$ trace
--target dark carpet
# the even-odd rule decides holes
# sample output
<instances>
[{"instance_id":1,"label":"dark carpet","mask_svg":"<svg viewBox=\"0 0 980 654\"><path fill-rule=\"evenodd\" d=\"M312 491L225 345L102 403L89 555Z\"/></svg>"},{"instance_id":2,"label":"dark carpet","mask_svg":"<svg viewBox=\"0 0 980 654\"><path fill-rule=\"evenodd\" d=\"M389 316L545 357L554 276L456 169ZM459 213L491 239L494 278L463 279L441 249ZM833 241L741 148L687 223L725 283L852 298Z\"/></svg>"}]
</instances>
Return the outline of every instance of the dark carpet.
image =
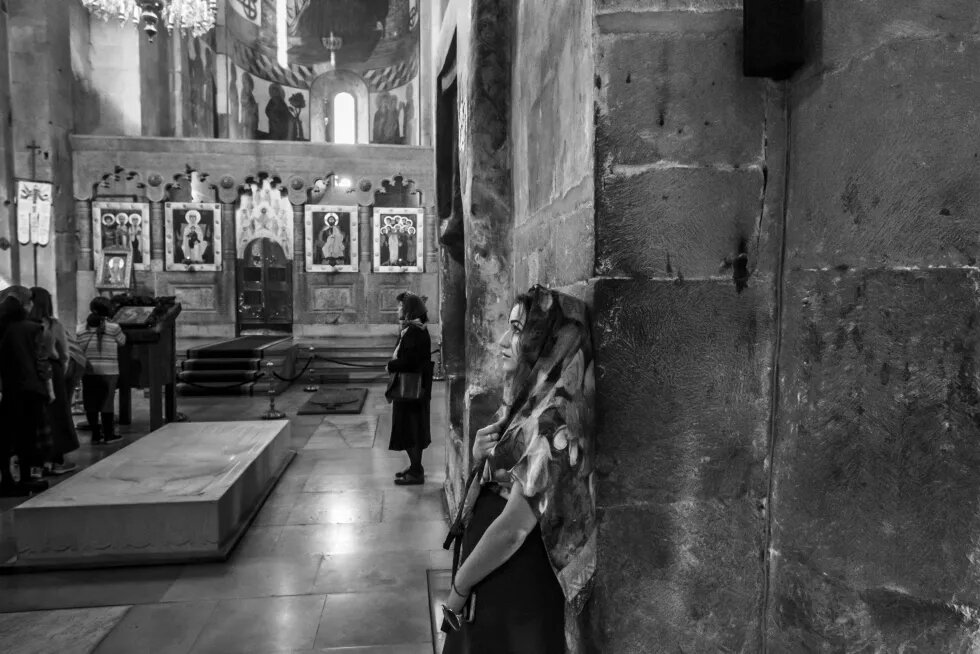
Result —
<instances>
[{"instance_id":1,"label":"dark carpet","mask_svg":"<svg viewBox=\"0 0 980 654\"><path fill-rule=\"evenodd\" d=\"M364 388L344 388L342 389L331 389L321 390L314 394L298 411L298 415L343 414L360 414L366 401L368 389Z\"/></svg>"}]
</instances>

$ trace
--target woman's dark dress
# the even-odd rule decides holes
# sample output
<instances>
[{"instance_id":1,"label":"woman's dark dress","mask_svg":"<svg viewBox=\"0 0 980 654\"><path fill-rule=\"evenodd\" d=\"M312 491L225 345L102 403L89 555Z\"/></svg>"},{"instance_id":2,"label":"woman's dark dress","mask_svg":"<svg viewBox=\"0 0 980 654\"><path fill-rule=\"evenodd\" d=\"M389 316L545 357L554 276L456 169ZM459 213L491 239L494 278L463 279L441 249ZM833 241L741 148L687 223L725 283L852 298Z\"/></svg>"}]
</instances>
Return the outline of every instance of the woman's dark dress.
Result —
<instances>
[{"instance_id":1,"label":"woman's dark dress","mask_svg":"<svg viewBox=\"0 0 980 654\"><path fill-rule=\"evenodd\" d=\"M564 654L566 647L564 631L564 596L550 564L542 538L540 526L536 526L513 556L474 587L473 621L464 623L462 631L447 635L444 654ZM503 512L507 501L485 486L475 505L471 520L466 529L461 548L461 558L464 562L492 522Z\"/></svg>"},{"instance_id":2,"label":"woman's dark dress","mask_svg":"<svg viewBox=\"0 0 980 654\"><path fill-rule=\"evenodd\" d=\"M431 442L430 421L430 403L432 383L431 340L426 328L410 324L402 333L397 349L397 357L389 362L388 369L389 373L406 372L422 373L425 398L420 401L392 401L392 425L389 446L390 450L401 451L413 448L426 449Z\"/></svg>"}]
</instances>

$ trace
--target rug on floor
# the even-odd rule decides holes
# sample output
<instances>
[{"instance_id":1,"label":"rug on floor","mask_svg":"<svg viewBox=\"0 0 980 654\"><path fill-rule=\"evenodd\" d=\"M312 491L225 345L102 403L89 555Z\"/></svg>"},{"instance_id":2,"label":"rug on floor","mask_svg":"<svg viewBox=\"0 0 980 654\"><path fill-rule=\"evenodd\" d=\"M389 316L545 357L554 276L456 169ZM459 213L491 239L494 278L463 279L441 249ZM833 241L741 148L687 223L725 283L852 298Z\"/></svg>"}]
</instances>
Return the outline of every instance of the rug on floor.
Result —
<instances>
[{"instance_id":1,"label":"rug on floor","mask_svg":"<svg viewBox=\"0 0 980 654\"><path fill-rule=\"evenodd\" d=\"M445 643L445 634L441 631L442 619L442 605L449 592L452 580L452 570L430 569L427 571L428 605L432 634L432 641L434 654L441 654Z\"/></svg>"},{"instance_id":2,"label":"rug on floor","mask_svg":"<svg viewBox=\"0 0 980 654\"><path fill-rule=\"evenodd\" d=\"M366 401L368 389L364 388L345 388L341 389L327 389L316 392L298 411L297 415L344 414L360 414Z\"/></svg>"}]
</instances>

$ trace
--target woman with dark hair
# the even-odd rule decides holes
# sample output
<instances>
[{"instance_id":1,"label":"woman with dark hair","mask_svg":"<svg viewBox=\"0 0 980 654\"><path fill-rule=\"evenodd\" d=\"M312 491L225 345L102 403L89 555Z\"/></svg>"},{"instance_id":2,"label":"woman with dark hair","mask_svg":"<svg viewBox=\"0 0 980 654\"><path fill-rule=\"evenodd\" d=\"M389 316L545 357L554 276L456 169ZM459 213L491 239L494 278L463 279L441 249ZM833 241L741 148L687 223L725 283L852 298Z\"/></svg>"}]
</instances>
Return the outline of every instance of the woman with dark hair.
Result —
<instances>
[{"instance_id":1,"label":"woman with dark hair","mask_svg":"<svg viewBox=\"0 0 980 654\"><path fill-rule=\"evenodd\" d=\"M70 359L68 341L64 325L53 316L53 302L50 294L46 289L39 287L31 287L32 307L29 318L42 325L45 350L51 366L55 395L55 400L46 406L47 427L50 432L50 439L46 454L49 465L44 466L53 474L59 475L74 471L78 465L65 462L64 455L78 449L79 443L71 413L70 398L66 391L66 368Z\"/></svg>"},{"instance_id":2,"label":"woman with dark hair","mask_svg":"<svg viewBox=\"0 0 980 654\"><path fill-rule=\"evenodd\" d=\"M119 376L118 359L118 347L126 344L126 337L120 326L108 320L113 310L111 302L104 297L96 297L90 304L90 314L79 328L77 335L80 346L87 360L87 368L82 380L84 409L92 432L92 444L108 444L122 439L115 433L114 416L114 398ZM101 415L101 428L99 420Z\"/></svg>"},{"instance_id":3,"label":"woman with dark hair","mask_svg":"<svg viewBox=\"0 0 980 654\"><path fill-rule=\"evenodd\" d=\"M562 654L583 652L581 617L595 570L596 526L592 479L594 461L593 420L594 377L591 338L584 302L538 286L516 300L510 315L509 327L497 345L508 380L497 422L478 431L473 445L474 481L468 488L452 536L461 538L462 564L456 572L445 606L443 630L448 632L444 654Z\"/></svg>"},{"instance_id":4,"label":"woman with dark hair","mask_svg":"<svg viewBox=\"0 0 980 654\"><path fill-rule=\"evenodd\" d=\"M399 339L392 358L386 366L389 373L418 373L422 375L422 398L418 400L392 400L392 424L389 449L395 451L404 451L409 455L410 466L403 471L396 474L395 485L418 485L424 483L424 471L421 461L423 451L431 442L429 405L432 385L431 340L427 328L427 310L422 297L406 292L397 296L398 303L398 316L402 326Z\"/></svg>"},{"instance_id":5,"label":"woman with dark hair","mask_svg":"<svg viewBox=\"0 0 980 654\"><path fill-rule=\"evenodd\" d=\"M26 287L12 286L0 292L0 423L3 427L0 431L0 494L7 496L21 496L46 490L48 483L42 480L32 480L31 468L41 464L38 449L38 435L43 423L44 406L55 398L49 358L45 346L42 326L27 318L31 307L31 293ZM20 476L19 482L15 482L11 472L10 459L12 455L17 455Z\"/></svg>"}]
</instances>

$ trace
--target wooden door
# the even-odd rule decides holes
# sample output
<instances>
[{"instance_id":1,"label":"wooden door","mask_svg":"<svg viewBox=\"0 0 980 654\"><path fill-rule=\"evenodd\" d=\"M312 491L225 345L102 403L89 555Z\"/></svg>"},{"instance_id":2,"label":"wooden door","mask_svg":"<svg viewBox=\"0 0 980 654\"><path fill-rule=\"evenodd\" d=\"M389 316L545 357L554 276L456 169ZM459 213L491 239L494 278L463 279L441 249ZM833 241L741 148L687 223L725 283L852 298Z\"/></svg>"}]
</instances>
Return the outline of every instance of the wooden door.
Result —
<instances>
[{"instance_id":1,"label":"wooden door","mask_svg":"<svg viewBox=\"0 0 980 654\"><path fill-rule=\"evenodd\" d=\"M243 259L238 261L238 333L248 330L266 330L278 332L291 332L293 319L292 310L292 261L287 259L281 246L268 238L259 238L246 245Z\"/></svg>"}]
</instances>

